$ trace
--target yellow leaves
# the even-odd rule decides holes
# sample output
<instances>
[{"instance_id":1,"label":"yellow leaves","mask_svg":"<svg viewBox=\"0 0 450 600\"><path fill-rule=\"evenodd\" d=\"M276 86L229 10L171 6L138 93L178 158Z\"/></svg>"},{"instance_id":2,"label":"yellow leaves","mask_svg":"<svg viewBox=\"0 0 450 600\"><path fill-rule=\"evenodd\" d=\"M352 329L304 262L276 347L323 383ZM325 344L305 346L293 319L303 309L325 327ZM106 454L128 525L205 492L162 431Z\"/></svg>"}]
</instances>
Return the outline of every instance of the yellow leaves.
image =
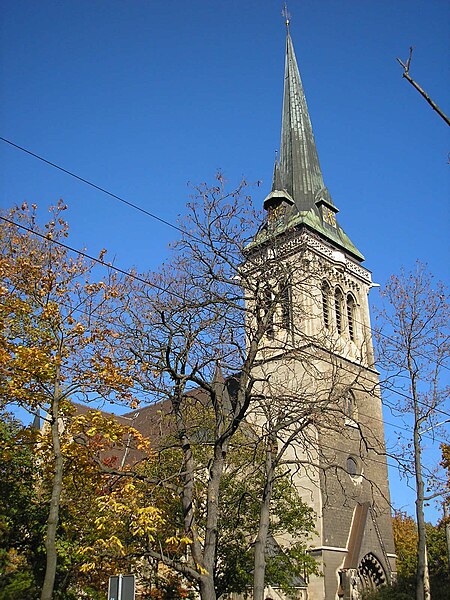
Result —
<instances>
[{"instance_id":1,"label":"yellow leaves","mask_svg":"<svg viewBox=\"0 0 450 600\"><path fill-rule=\"evenodd\" d=\"M97 434L97 429L95 427L91 427L85 431L85 433L87 436L91 436L91 437Z\"/></svg>"},{"instance_id":2,"label":"yellow leaves","mask_svg":"<svg viewBox=\"0 0 450 600\"><path fill-rule=\"evenodd\" d=\"M141 451L148 453L151 449L150 439L143 437L140 433L136 431L135 438L137 443L136 444L136 448Z\"/></svg>"},{"instance_id":3,"label":"yellow leaves","mask_svg":"<svg viewBox=\"0 0 450 600\"><path fill-rule=\"evenodd\" d=\"M165 541L166 544L173 544L175 545L179 543L179 541L177 537L176 536L172 536L168 538Z\"/></svg>"},{"instance_id":4,"label":"yellow leaves","mask_svg":"<svg viewBox=\"0 0 450 600\"><path fill-rule=\"evenodd\" d=\"M121 493L124 495L131 494L136 490L136 486L134 482L132 481L128 481L124 486Z\"/></svg>"},{"instance_id":5,"label":"yellow leaves","mask_svg":"<svg viewBox=\"0 0 450 600\"><path fill-rule=\"evenodd\" d=\"M198 571L201 575L207 575L208 573L208 571L202 567L199 563L196 563L196 567Z\"/></svg>"},{"instance_id":6,"label":"yellow leaves","mask_svg":"<svg viewBox=\"0 0 450 600\"><path fill-rule=\"evenodd\" d=\"M116 535L111 535L108 540L99 540L100 545L102 545L107 549L116 549L116 550L119 554L123 554L124 552L124 546L121 541Z\"/></svg>"},{"instance_id":7,"label":"yellow leaves","mask_svg":"<svg viewBox=\"0 0 450 600\"><path fill-rule=\"evenodd\" d=\"M112 358L108 356L96 356L92 361L92 367L102 384L117 390L131 387L133 384L133 379L127 372L114 362Z\"/></svg>"},{"instance_id":8,"label":"yellow leaves","mask_svg":"<svg viewBox=\"0 0 450 600\"><path fill-rule=\"evenodd\" d=\"M83 563L79 568L80 571L84 573L88 573L92 571L95 571L97 567L97 563L95 562L86 562L88 563ZM88 549L91 550L91 548Z\"/></svg>"},{"instance_id":9,"label":"yellow leaves","mask_svg":"<svg viewBox=\"0 0 450 600\"><path fill-rule=\"evenodd\" d=\"M161 510L150 504L147 498L148 488L139 481L125 476L121 478L107 478L100 488L100 495L92 495L89 513L95 517L91 519L90 533L78 553L83 560L81 571L87 573L97 572L107 559L109 565L125 556L135 553L144 545L155 540L156 533L163 524L164 520ZM86 452L89 457L89 448L106 452L106 456L110 456L110 448L120 444L135 447L136 439L145 446L145 440L133 429L122 425L112 418L106 417L99 411L91 411L86 414L75 416L72 421L70 429L71 435L81 435L86 439L86 445L79 446L79 453L72 456L74 461L80 460L80 452Z\"/></svg>"},{"instance_id":10,"label":"yellow leaves","mask_svg":"<svg viewBox=\"0 0 450 600\"><path fill-rule=\"evenodd\" d=\"M14 349L14 359L12 367L15 371L16 377L10 379L12 385L16 384L23 385L25 379L27 379L30 375L41 380L46 381L50 380L54 375L55 370L51 355L47 351L35 346L27 347L20 345Z\"/></svg>"},{"instance_id":11,"label":"yellow leaves","mask_svg":"<svg viewBox=\"0 0 450 600\"><path fill-rule=\"evenodd\" d=\"M182 544L189 545L193 543L193 540L192 540L186 536L182 536L180 537L176 536L172 536L168 538L165 541L166 544L174 545L178 545Z\"/></svg>"},{"instance_id":12,"label":"yellow leaves","mask_svg":"<svg viewBox=\"0 0 450 600\"><path fill-rule=\"evenodd\" d=\"M79 322L72 328L71 333L74 335L82 335L84 334L86 330L82 323Z\"/></svg>"},{"instance_id":13,"label":"yellow leaves","mask_svg":"<svg viewBox=\"0 0 450 600\"><path fill-rule=\"evenodd\" d=\"M1 346L0 347L0 364L4 364L11 359L11 353L5 348Z\"/></svg>"},{"instance_id":14,"label":"yellow leaves","mask_svg":"<svg viewBox=\"0 0 450 600\"><path fill-rule=\"evenodd\" d=\"M405 577L411 576L415 573L416 563L417 535L417 527L415 521L404 513L398 512L393 516L393 527L394 541L397 557L397 568L399 573Z\"/></svg>"},{"instance_id":15,"label":"yellow leaves","mask_svg":"<svg viewBox=\"0 0 450 600\"><path fill-rule=\"evenodd\" d=\"M182 536L180 539L180 543L182 543L188 545L192 544L193 542L193 540L192 540L186 536Z\"/></svg>"},{"instance_id":16,"label":"yellow leaves","mask_svg":"<svg viewBox=\"0 0 450 600\"><path fill-rule=\"evenodd\" d=\"M59 305L55 302L48 302L44 307L42 311L42 315L43 319L48 320L55 321L55 320L59 321L60 319Z\"/></svg>"},{"instance_id":17,"label":"yellow leaves","mask_svg":"<svg viewBox=\"0 0 450 600\"><path fill-rule=\"evenodd\" d=\"M154 507L150 506L144 506L146 507L138 508L134 523L131 528L132 533L136 537L146 536L149 541L154 541L153 533L156 531L156 525L163 522L160 511Z\"/></svg>"},{"instance_id":18,"label":"yellow leaves","mask_svg":"<svg viewBox=\"0 0 450 600\"><path fill-rule=\"evenodd\" d=\"M132 551L133 546L143 539L152 542L157 528L163 524L164 520L160 510L153 506L146 504L142 487L130 480L108 494L97 498L95 510L98 515L94 523L97 535L94 543L84 547L80 551L81 555L91 558L97 554L118 557L123 556ZM87 562L83 566L86 572L92 569L95 563Z\"/></svg>"}]
</instances>

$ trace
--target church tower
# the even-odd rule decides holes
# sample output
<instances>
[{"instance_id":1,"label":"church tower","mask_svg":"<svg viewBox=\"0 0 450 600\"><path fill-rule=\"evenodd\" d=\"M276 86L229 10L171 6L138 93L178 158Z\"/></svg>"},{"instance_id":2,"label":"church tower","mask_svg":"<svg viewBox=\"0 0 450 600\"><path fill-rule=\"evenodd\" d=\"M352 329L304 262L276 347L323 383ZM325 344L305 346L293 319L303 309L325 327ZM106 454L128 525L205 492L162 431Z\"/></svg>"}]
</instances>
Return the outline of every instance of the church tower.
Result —
<instances>
[{"instance_id":1,"label":"church tower","mask_svg":"<svg viewBox=\"0 0 450 600\"><path fill-rule=\"evenodd\" d=\"M280 154L275 163L272 187L264 202L266 218L248 249L247 267L259 281L262 311L269 320L259 363L260 396L272 398L258 418L275 419L279 446L289 439L282 462L291 470L293 481L304 500L311 505L317 516L316 534L310 552L318 560L323 576L309 578L307 597L311 600L330 600L359 598L362 592L393 581L395 562L384 439L384 430L378 376L374 363L368 296L372 283L371 274L362 264L364 257L340 226L337 217L338 209L324 183L302 83L287 20L286 54Z\"/></svg>"}]
</instances>

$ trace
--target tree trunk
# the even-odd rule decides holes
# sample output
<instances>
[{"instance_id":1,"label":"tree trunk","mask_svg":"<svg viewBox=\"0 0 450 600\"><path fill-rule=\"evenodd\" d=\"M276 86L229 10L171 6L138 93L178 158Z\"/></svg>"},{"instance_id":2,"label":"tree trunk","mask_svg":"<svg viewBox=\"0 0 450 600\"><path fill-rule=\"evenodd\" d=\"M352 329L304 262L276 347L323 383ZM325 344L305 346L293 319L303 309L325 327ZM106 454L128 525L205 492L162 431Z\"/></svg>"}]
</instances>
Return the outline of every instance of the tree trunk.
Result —
<instances>
[{"instance_id":1,"label":"tree trunk","mask_svg":"<svg viewBox=\"0 0 450 600\"><path fill-rule=\"evenodd\" d=\"M44 580L41 595L41 600L51 600L53 596L53 592L56 573L57 562L56 541L56 534L58 525L60 500L62 490L63 472L63 457L61 451L59 432L59 385L57 382L54 387L54 396L52 404L52 421L51 428L54 462L54 469L52 489L52 493L50 503L45 543L46 553L46 567Z\"/></svg>"},{"instance_id":2,"label":"tree trunk","mask_svg":"<svg viewBox=\"0 0 450 600\"><path fill-rule=\"evenodd\" d=\"M255 542L254 559L253 600L264 600L266 559L266 551L270 520L270 506L272 497L274 477L274 464L276 441L269 436L268 445L266 452L265 476L266 480L264 488L260 511L258 534Z\"/></svg>"},{"instance_id":3,"label":"tree trunk","mask_svg":"<svg viewBox=\"0 0 450 600\"><path fill-rule=\"evenodd\" d=\"M415 422L413 437L414 445L414 453L416 484L416 513L418 532L417 559L416 600L431 600L427 555L425 522L423 506L425 493L422 472L421 449L420 431L421 421L419 413L419 408L417 399L414 375L412 375L412 394L414 402ZM411 366L410 372L413 373Z\"/></svg>"},{"instance_id":4,"label":"tree trunk","mask_svg":"<svg viewBox=\"0 0 450 600\"><path fill-rule=\"evenodd\" d=\"M216 600L216 594L214 586L213 576L212 575L204 578L200 581L200 594L201 600Z\"/></svg>"},{"instance_id":5,"label":"tree trunk","mask_svg":"<svg viewBox=\"0 0 450 600\"><path fill-rule=\"evenodd\" d=\"M216 554L219 508L219 489L223 471L226 452L226 444L216 443L213 462L210 469L210 475L207 494L207 512L204 551L204 567L208 573L204 581L204 593L201 587L201 596L202 600L215 600L216 596L214 585L214 570Z\"/></svg>"},{"instance_id":6,"label":"tree trunk","mask_svg":"<svg viewBox=\"0 0 450 600\"><path fill-rule=\"evenodd\" d=\"M265 581L266 553L266 549L270 518L270 501L271 491L268 495L265 494L263 498L260 511L260 515L258 535L255 544L254 569L253 596L254 600L263 600L264 596Z\"/></svg>"},{"instance_id":7,"label":"tree trunk","mask_svg":"<svg viewBox=\"0 0 450 600\"><path fill-rule=\"evenodd\" d=\"M443 506L444 510L444 518L446 534L447 550L447 570L450 575L450 527L448 507L447 502L449 501L445 498Z\"/></svg>"}]
</instances>

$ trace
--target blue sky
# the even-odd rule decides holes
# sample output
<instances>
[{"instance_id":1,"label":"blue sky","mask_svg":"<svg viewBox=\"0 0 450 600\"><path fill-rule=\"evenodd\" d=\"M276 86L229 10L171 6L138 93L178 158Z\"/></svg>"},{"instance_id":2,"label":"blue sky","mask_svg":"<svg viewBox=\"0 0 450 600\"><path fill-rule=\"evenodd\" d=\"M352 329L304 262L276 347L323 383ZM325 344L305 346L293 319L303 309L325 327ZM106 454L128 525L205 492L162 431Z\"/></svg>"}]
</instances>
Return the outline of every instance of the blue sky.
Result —
<instances>
[{"instance_id":1,"label":"blue sky","mask_svg":"<svg viewBox=\"0 0 450 600\"><path fill-rule=\"evenodd\" d=\"M279 146L284 59L285 33L279 0L177 0L127 1L109 0L45 1L0 0L0 135L23 146L172 222L182 215L189 193L187 182L211 181L219 167L233 186L243 175L249 181L262 180L263 186L255 188L254 201L259 206L269 190L275 151ZM363 0L290 0L291 30L307 98L325 181L338 208L341 225L366 257L366 267L373 271L374 280L383 284L389 275L421 258L439 278L448 281L449 149L448 127L403 78L395 57L407 58L410 44L415 48L410 72L448 115L450 111L448 66L450 6L446 0ZM62 197L70 206L71 244L95 254L104 246L119 267L136 267L142 271L159 267L176 232L0 142L0 203L3 208L26 200L44 207ZM411 496L398 482L396 469L391 473L393 502L412 511Z\"/></svg>"}]
</instances>

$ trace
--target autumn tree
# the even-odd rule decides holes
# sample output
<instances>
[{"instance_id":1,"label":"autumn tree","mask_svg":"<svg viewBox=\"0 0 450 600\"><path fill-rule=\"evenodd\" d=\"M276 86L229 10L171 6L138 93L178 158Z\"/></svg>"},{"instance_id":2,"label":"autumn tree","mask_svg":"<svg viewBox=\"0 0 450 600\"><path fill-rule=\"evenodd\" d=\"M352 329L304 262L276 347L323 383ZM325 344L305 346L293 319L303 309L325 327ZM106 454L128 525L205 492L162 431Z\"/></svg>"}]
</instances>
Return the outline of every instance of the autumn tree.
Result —
<instances>
[{"instance_id":1,"label":"autumn tree","mask_svg":"<svg viewBox=\"0 0 450 600\"><path fill-rule=\"evenodd\" d=\"M39 566L42 559L40 532L45 523L45 512L40 504L36 486L36 471L35 456L36 432L31 428L26 428L10 414L3 412L0 416L0 597L6 600L24 600L37 595L40 572Z\"/></svg>"},{"instance_id":2,"label":"autumn tree","mask_svg":"<svg viewBox=\"0 0 450 600\"><path fill-rule=\"evenodd\" d=\"M123 418L95 410L82 410L69 404L64 412L64 430L61 435L61 443L65 464L63 484L64 494L61 503L62 517L59 530L61 539L68 548L65 583L67 588L106 593L107 578L104 574L132 571L140 574L143 567L135 557L136 540L142 537L149 538L164 521L163 512L150 503L142 487L133 477L134 461L127 460L130 454L138 453L142 460L151 463L153 455L148 441ZM50 441L44 432L39 450L43 457L51 450Z\"/></svg>"},{"instance_id":3,"label":"autumn tree","mask_svg":"<svg viewBox=\"0 0 450 600\"><path fill-rule=\"evenodd\" d=\"M58 559L54 590L54 597L70 599L80 597L99 598L106 593L107 579L105 574L132 570L138 574L146 573L141 557L135 558L136 541L150 536L163 522L162 511L150 504L142 486L135 482L132 476L133 465L123 460L128 453L137 453L150 464L153 459L148 442L122 418L65 402L61 410L60 421L63 426L60 433L61 451L64 458L63 489L60 505L60 516L56 536ZM36 597L44 577L45 553L43 549L41 532L45 525L52 472L52 439L50 426L40 431L23 425L5 414L0 422L0 448L2 463L0 474L0 488L2 492L0 503L1 560L0 597L13 600Z\"/></svg>"},{"instance_id":4,"label":"autumn tree","mask_svg":"<svg viewBox=\"0 0 450 600\"><path fill-rule=\"evenodd\" d=\"M394 412L408 417L412 433L405 446L405 457L412 460L406 464L406 471L413 474L416 490L417 548L417 569L416 600L430 599L429 579L427 564L426 531L424 512L425 503L443 492L443 488L428 491L427 477L423 457L423 441L425 436L441 427L447 413L443 409L448 400L449 390L443 378L443 370L447 368L449 355L448 295L442 283L435 283L426 266L418 262L413 272L407 273L403 271L399 276L392 276L382 294L387 306L380 314L382 324L378 336L379 360L385 375L385 400ZM408 447L412 449L412 455L408 453Z\"/></svg>"},{"instance_id":5,"label":"autumn tree","mask_svg":"<svg viewBox=\"0 0 450 600\"><path fill-rule=\"evenodd\" d=\"M414 519L405 513L397 512L393 518L393 527L396 553L397 557L397 582L391 587L368 596L370 600L405 600L414 596L416 584L417 560L417 550L418 532L417 525ZM426 522L426 532L429 568L431 597L435 600L442 600L447 599L450 591L450 581L446 565L445 523L442 519L435 525Z\"/></svg>"},{"instance_id":6,"label":"autumn tree","mask_svg":"<svg viewBox=\"0 0 450 600\"><path fill-rule=\"evenodd\" d=\"M393 524L394 540L397 558L397 570L398 576L402 581L415 580L417 565L417 525L413 518L401 512L397 512L393 518Z\"/></svg>"},{"instance_id":7,"label":"autumn tree","mask_svg":"<svg viewBox=\"0 0 450 600\"><path fill-rule=\"evenodd\" d=\"M61 201L50 210L50 221L43 227L39 226L35 206L23 205L0 217L0 256L1 292L0 317L2 328L0 339L0 395L2 403L19 405L32 413L44 409L50 430L52 454L51 459L52 472L45 539L46 569L40 599L48 600L52 599L57 563L56 538L60 514L60 503L63 485L65 461L61 446L61 410L68 401L89 402L100 399L130 403L133 399L130 388L132 382L127 372L130 365L116 360L111 342L115 335L114 323L119 305L120 285L114 274L106 269L101 280L97 276L93 261L88 261L81 255L71 256L64 242L68 234L68 227L63 218L65 206Z\"/></svg>"}]
</instances>

